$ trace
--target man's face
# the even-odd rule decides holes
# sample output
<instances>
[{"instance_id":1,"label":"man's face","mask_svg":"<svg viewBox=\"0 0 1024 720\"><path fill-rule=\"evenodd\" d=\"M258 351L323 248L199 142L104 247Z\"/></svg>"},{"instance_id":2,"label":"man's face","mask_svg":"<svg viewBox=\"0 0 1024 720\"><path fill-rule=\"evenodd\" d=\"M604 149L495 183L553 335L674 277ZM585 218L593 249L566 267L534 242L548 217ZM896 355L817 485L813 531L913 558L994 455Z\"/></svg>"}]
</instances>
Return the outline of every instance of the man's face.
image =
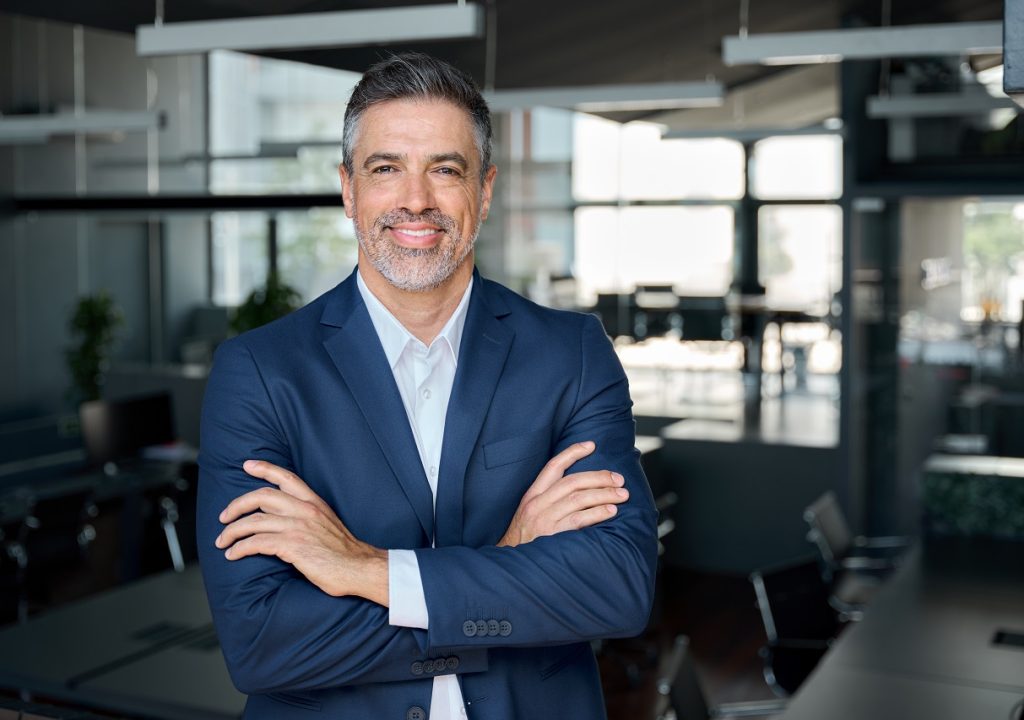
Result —
<instances>
[{"instance_id":1,"label":"man's face","mask_svg":"<svg viewBox=\"0 0 1024 720\"><path fill-rule=\"evenodd\" d=\"M481 183L481 160L469 114L449 102L430 100L393 100L370 106L361 117L352 154L353 175L340 168L345 212L354 222L362 256L396 288L409 291L427 291L443 285L472 255L473 244L490 205L495 169L490 167Z\"/></svg>"}]
</instances>

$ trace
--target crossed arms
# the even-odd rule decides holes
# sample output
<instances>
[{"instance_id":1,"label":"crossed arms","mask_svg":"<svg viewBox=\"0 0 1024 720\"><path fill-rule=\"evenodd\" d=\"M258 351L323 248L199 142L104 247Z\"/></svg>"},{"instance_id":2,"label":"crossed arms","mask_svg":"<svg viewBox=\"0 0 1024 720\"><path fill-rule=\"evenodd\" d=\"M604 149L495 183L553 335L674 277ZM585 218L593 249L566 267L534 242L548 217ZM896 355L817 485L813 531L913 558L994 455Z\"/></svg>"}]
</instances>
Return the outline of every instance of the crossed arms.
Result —
<instances>
[{"instance_id":1,"label":"crossed arms","mask_svg":"<svg viewBox=\"0 0 1024 720\"><path fill-rule=\"evenodd\" d=\"M245 346L235 342L221 352L208 391L200 489L200 544L207 589L228 665L238 688L249 693L326 688L370 682L409 680L409 658L422 657L435 648L462 648L460 673L487 669L487 647L559 644L641 632L649 613L656 546L653 505L637 461L625 378L617 363L606 360L584 375L573 414L563 428L556 453L524 495L510 524L498 546L425 548L416 551L430 617L428 631L388 625L387 553L352 535L333 509L286 467L294 467L254 359ZM515 631L505 636L466 636L462 631L467 608L507 607ZM614 356L599 328L583 335L583 350ZM262 461L242 466L243 459L255 457Z\"/></svg>"}]
</instances>

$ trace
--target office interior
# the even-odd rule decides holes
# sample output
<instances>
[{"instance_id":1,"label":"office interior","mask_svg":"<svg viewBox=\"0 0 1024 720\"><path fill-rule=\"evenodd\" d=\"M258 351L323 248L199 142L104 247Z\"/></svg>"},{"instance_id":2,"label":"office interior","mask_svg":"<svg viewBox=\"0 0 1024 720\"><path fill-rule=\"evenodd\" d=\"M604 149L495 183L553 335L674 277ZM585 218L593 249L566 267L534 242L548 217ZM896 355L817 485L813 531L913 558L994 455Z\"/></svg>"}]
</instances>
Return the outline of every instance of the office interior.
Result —
<instances>
[{"instance_id":1,"label":"office interior","mask_svg":"<svg viewBox=\"0 0 1024 720\"><path fill-rule=\"evenodd\" d=\"M754 712L776 718L1019 718L1024 691L1024 300L1024 3L1020 0L879 0L597 3L451 2L476 14L469 36L455 39L339 41L339 46L239 49L232 33L204 48L141 56L137 27L365 10L442 7L436 3L168 0L150 4L6 0L0 8L0 564L0 717L240 718L244 699L229 683L195 566L194 511L199 419L204 387L217 343L325 293L353 270L357 244L336 179L345 102L361 71L387 52L415 49L447 59L474 75L494 108L496 196L475 248L479 271L544 305L598 314L629 376L640 452L660 509L658 594L649 629L641 638L596 643L610 718L684 718ZM996 33L996 42L950 45L950 39Z\"/></svg>"}]
</instances>

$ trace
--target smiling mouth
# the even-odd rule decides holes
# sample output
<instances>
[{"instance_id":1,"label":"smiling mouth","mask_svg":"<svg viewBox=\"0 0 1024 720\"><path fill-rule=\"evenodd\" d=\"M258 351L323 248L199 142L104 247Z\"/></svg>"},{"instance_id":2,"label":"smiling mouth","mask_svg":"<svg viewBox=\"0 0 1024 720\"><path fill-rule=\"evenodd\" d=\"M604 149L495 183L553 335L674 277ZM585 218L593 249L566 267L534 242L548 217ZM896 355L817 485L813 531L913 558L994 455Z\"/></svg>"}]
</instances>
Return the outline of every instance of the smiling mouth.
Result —
<instances>
[{"instance_id":1,"label":"smiling mouth","mask_svg":"<svg viewBox=\"0 0 1024 720\"><path fill-rule=\"evenodd\" d=\"M438 228L433 228L419 229L415 230L395 227L388 228L395 232L414 237L425 237L440 233L442 230Z\"/></svg>"}]
</instances>

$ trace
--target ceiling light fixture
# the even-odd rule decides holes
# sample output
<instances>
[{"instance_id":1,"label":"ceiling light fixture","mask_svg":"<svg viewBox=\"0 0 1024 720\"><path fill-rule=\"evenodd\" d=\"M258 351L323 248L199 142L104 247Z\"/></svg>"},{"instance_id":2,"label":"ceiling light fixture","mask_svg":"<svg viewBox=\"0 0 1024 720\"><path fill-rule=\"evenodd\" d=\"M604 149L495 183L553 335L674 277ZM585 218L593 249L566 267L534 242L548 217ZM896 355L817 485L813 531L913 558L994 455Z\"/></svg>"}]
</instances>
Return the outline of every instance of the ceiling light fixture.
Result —
<instances>
[{"instance_id":1,"label":"ceiling light fixture","mask_svg":"<svg viewBox=\"0 0 1024 720\"><path fill-rule=\"evenodd\" d=\"M159 19L155 24L140 26L136 34L136 51L141 56L189 54L218 50L257 51L347 47L483 37L484 10L479 4L459 2L448 4L256 17L223 20L165 23Z\"/></svg>"},{"instance_id":2,"label":"ceiling light fixture","mask_svg":"<svg viewBox=\"0 0 1024 720\"><path fill-rule=\"evenodd\" d=\"M485 93L485 97L492 111L504 111L542 106L572 109L584 112L602 112L635 111L703 107L713 107L723 104L724 90L721 83L714 81L709 82L645 83L614 85L597 85L499 90Z\"/></svg>"},{"instance_id":3,"label":"ceiling light fixture","mask_svg":"<svg viewBox=\"0 0 1024 720\"><path fill-rule=\"evenodd\" d=\"M780 65L837 62L845 60L881 59L885 58L1000 53L1003 46L1003 23L996 21L848 29L819 31L728 36L723 39L723 63L728 66L747 64Z\"/></svg>"},{"instance_id":4,"label":"ceiling light fixture","mask_svg":"<svg viewBox=\"0 0 1024 720\"><path fill-rule=\"evenodd\" d=\"M984 114L995 110L1017 107L1012 99L1004 96L994 96L982 91L962 92L928 93L905 95L872 96L867 99L867 117L874 118L958 117Z\"/></svg>"}]
</instances>

